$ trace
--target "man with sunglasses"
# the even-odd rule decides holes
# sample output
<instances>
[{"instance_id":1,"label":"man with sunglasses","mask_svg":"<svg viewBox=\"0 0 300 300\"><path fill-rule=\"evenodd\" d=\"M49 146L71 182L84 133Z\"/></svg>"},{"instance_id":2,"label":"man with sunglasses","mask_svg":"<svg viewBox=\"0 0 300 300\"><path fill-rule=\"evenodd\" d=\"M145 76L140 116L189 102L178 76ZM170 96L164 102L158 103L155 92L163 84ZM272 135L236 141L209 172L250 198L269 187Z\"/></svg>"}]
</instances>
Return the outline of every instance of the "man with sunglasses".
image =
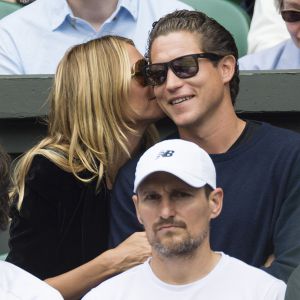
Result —
<instances>
[{"instance_id":1,"label":"man with sunglasses","mask_svg":"<svg viewBox=\"0 0 300 300\"><path fill-rule=\"evenodd\" d=\"M106 35L118 35L132 39L140 52L144 54L147 35L152 23L165 14L178 9L192 9L187 4L177 0L108 0L37 0L29 5L0 20L0 74L54 74L59 61L70 47Z\"/></svg>"},{"instance_id":2,"label":"man with sunglasses","mask_svg":"<svg viewBox=\"0 0 300 300\"><path fill-rule=\"evenodd\" d=\"M289 130L278 128L262 122L241 120L235 113L234 104L239 88L239 81L237 61L238 55L234 39L228 31L214 20L200 12L190 11L177 11L162 18L154 25L149 38L148 56L150 64L144 69L147 83L154 86L154 93L159 104L164 111L177 125L179 137L196 143L209 153L216 166L218 176L216 184L224 189L224 205L221 215L211 223L211 243L213 249L222 251L251 265L262 268L276 277L286 281L293 270L300 262L300 135ZM115 246L133 232L143 230L136 218L133 204L131 200L136 158L127 163L120 171L115 183L111 205L111 245Z\"/></svg>"},{"instance_id":3,"label":"man with sunglasses","mask_svg":"<svg viewBox=\"0 0 300 300\"><path fill-rule=\"evenodd\" d=\"M264 70L287 69L300 69L300 0L274 0L285 23L291 38L273 47L253 54L247 55L239 59L239 70Z\"/></svg>"}]
</instances>

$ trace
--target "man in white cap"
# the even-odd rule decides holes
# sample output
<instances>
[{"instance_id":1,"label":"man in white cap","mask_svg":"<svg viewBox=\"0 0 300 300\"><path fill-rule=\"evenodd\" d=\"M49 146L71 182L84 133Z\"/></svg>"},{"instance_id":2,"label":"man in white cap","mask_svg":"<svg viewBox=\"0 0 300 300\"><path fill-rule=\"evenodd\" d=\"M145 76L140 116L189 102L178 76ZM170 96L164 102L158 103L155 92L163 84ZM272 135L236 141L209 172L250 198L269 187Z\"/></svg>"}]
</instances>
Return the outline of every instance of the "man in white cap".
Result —
<instances>
[{"instance_id":1,"label":"man in white cap","mask_svg":"<svg viewBox=\"0 0 300 300\"><path fill-rule=\"evenodd\" d=\"M85 300L100 299L112 300L123 299L137 300L168 299L176 300L181 299L201 299L212 300L223 299L238 300L242 299L265 300L277 300L284 299L285 283L263 271L246 264L221 252L211 251L209 239L209 228L210 220L216 218L222 210L223 193L222 189L216 187L216 173L214 165L208 154L198 146L191 142L177 139L163 141L148 149L140 159L136 168L133 199L139 221L144 225L148 240L152 247L152 257L145 263L104 282L84 297Z\"/></svg>"}]
</instances>

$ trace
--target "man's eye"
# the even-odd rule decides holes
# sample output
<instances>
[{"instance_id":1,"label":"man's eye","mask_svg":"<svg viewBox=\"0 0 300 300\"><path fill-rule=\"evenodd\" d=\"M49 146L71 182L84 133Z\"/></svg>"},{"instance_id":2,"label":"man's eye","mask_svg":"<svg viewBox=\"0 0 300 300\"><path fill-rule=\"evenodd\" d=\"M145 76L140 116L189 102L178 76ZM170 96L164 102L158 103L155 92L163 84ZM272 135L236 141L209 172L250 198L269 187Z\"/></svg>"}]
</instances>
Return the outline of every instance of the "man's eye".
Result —
<instances>
[{"instance_id":1,"label":"man's eye","mask_svg":"<svg viewBox=\"0 0 300 300\"><path fill-rule=\"evenodd\" d=\"M157 200L159 199L159 195L155 194L148 194L144 196L143 199L145 201L152 201Z\"/></svg>"}]
</instances>

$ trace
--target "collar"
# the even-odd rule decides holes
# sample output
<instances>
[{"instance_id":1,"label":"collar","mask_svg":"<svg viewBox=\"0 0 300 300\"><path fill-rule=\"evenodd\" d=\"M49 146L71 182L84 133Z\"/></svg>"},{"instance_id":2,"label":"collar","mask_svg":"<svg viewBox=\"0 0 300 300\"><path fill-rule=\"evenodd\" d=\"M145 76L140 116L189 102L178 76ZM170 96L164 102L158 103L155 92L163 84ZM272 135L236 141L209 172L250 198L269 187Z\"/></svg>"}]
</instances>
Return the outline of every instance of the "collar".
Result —
<instances>
[{"instance_id":1,"label":"collar","mask_svg":"<svg viewBox=\"0 0 300 300\"><path fill-rule=\"evenodd\" d=\"M67 17L74 17L73 13L66 0L55 0L47 1L49 0L44 0L48 14L51 26L52 31L56 30L60 26L63 24ZM119 0L117 7L110 18L117 16L122 8L128 11L134 20L136 20L138 16L138 12L139 0Z\"/></svg>"},{"instance_id":2,"label":"collar","mask_svg":"<svg viewBox=\"0 0 300 300\"><path fill-rule=\"evenodd\" d=\"M52 31L56 30L58 27L62 25L62 24L68 16L73 16L73 14L67 2L67 0L55 0L47 1L49 0L44 0L45 5L45 9L47 13L51 28Z\"/></svg>"},{"instance_id":3,"label":"collar","mask_svg":"<svg viewBox=\"0 0 300 300\"><path fill-rule=\"evenodd\" d=\"M136 19L137 21L138 16L139 0L120 0L118 5L117 12L119 7L119 10L122 7L128 11L135 21Z\"/></svg>"}]
</instances>

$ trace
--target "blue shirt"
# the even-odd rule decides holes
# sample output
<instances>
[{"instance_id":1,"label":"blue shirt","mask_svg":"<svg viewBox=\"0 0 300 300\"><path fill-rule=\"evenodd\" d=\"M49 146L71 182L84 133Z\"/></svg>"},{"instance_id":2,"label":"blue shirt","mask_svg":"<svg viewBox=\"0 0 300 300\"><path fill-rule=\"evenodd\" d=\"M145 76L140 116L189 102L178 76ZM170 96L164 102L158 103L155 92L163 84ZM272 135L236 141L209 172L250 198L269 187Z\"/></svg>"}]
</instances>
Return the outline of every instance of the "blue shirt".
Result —
<instances>
[{"instance_id":1,"label":"blue shirt","mask_svg":"<svg viewBox=\"0 0 300 300\"><path fill-rule=\"evenodd\" d=\"M290 69L300 69L300 50L294 43L291 39L289 39L273 47L259 52L247 55L239 59L239 70L267 70Z\"/></svg>"},{"instance_id":2,"label":"blue shirt","mask_svg":"<svg viewBox=\"0 0 300 300\"><path fill-rule=\"evenodd\" d=\"M157 20L164 15L177 9L192 9L189 6L176 0L119 0L116 10L113 13L102 25L98 32L86 21L74 16L66 0L37 0L29 5L4 18L0 22L0 74L54 74L58 63L64 54L71 46L85 42L109 34L125 36L132 39L141 53L145 52L148 35L153 22Z\"/></svg>"}]
</instances>

